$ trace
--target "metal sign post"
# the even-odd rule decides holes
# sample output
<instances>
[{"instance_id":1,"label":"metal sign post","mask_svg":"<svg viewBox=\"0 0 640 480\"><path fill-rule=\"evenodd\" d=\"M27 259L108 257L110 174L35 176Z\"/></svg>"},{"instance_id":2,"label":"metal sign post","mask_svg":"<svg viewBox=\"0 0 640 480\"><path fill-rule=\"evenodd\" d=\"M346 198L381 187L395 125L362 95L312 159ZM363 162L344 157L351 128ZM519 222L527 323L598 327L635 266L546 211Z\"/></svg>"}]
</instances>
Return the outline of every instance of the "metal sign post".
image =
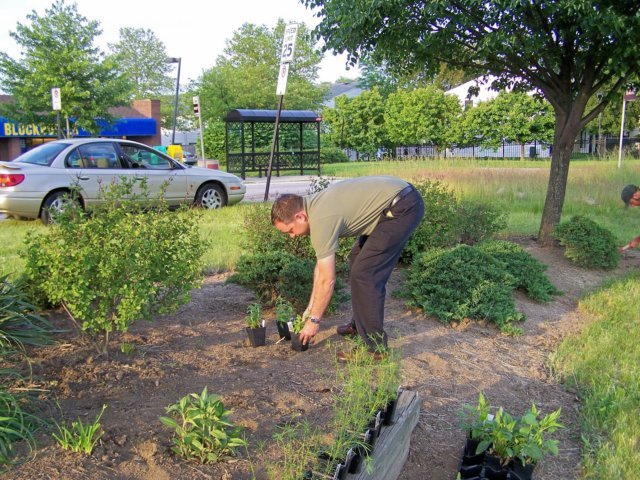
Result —
<instances>
[{"instance_id":1,"label":"metal sign post","mask_svg":"<svg viewBox=\"0 0 640 480\"><path fill-rule=\"evenodd\" d=\"M264 200L265 202L268 200L271 176L272 174L273 158L278 138L279 123L286 87L289 71L289 67L294 58L295 45L298 27L298 24L289 24L285 29L282 48L276 93L279 98L278 108L274 127L274 131L267 173L267 177Z\"/></svg>"},{"instance_id":2,"label":"metal sign post","mask_svg":"<svg viewBox=\"0 0 640 480\"><path fill-rule=\"evenodd\" d=\"M625 121L626 107L627 102L638 100L636 94L634 90L627 90L623 96L623 102L621 118L621 127L619 143L618 165L618 169L622 168L621 167L621 163L623 146L623 141L624 129Z\"/></svg>"},{"instance_id":3,"label":"metal sign post","mask_svg":"<svg viewBox=\"0 0 640 480\"><path fill-rule=\"evenodd\" d=\"M56 112L57 134L58 139L62 138L62 135L60 121L61 99L61 95L60 88L51 88L52 104L52 109Z\"/></svg>"},{"instance_id":4,"label":"metal sign post","mask_svg":"<svg viewBox=\"0 0 640 480\"><path fill-rule=\"evenodd\" d=\"M194 111L198 116L200 136L201 150L202 160L204 161L206 159L205 155L204 146L203 133L203 129L201 111L199 99L199 96L193 96L193 105Z\"/></svg>"}]
</instances>

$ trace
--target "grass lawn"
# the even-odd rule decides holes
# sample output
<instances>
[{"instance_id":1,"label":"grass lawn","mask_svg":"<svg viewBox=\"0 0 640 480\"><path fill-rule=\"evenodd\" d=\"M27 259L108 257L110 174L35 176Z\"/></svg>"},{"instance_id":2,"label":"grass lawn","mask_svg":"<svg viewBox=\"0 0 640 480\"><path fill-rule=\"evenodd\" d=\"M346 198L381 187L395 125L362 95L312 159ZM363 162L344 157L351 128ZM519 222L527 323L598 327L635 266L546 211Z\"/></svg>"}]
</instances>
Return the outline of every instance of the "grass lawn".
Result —
<instances>
[{"instance_id":1,"label":"grass lawn","mask_svg":"<svg viewBox=\"0 0 640 480\"><path fill-rule=\"evenodd\" d=\"M640 272L636 271L627 278L616 281L583 300L579 307L592 321L576 336L565 340L551 360L557 375L567 383L578 389L582 404L583 441L585 446L582 470L583 478L594 479L627 479L638 478L640 426L640 326L638 320L640 316Z\"/></svg>"}]
</instances>

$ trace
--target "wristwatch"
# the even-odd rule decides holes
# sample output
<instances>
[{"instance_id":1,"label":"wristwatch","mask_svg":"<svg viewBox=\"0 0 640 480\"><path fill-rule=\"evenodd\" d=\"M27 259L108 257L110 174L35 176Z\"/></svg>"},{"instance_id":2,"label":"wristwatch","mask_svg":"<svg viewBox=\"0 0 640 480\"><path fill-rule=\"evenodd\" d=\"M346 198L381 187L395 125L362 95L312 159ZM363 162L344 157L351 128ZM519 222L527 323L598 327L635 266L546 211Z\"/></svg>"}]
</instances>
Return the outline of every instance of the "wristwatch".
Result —
<instances>
[{"instance_id":1,"label":"wristwatch","mask_svg":"<svg viewBox=\"0 0 640 480\"><path fill-rule=\"evenodd\" d=\"M310 316L309 319L312 323L319 325L320 325L320 321L319 319L312 316Z\"/></svg>"}]
</instances>

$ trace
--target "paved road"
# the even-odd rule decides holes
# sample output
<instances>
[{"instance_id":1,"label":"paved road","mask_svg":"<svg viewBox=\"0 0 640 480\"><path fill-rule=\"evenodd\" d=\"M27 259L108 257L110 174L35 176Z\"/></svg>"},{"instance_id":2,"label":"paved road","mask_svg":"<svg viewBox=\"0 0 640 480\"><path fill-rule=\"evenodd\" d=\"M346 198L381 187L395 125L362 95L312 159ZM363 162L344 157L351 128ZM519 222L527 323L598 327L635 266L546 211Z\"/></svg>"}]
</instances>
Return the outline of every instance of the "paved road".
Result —
<instances>
[{"instance_id":1,"label":"paved road","mask_svg":"<svg viewBox=\"0 0 640 480\"><path fill-rule=\"evenodd\" d=\"M311 182L314 176L288 176L284 177L272 177L269 190L269 200L273 200L278 196L285 193L292 193L304 195L310 192ZM264 200L266 185L266 178L250 178L244 181L247 189L243 202L260 202Z\"/></svg>"}]
</instances>

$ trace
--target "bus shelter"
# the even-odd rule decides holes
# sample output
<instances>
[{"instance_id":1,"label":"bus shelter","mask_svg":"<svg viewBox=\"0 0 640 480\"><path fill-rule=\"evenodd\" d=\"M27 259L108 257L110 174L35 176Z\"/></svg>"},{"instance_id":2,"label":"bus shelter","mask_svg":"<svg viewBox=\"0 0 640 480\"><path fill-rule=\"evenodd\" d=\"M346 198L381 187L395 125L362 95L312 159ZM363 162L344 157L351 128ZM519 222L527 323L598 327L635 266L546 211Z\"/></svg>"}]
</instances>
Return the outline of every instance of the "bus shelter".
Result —
<instances>
[{"instance_id":1,"label":"bus shelter","mask_svg":"<svg viewBox=\"0 0 640 480\"><path fill-rule=\"evenodd\" d=\"M277 110L257 110L237 109L229 112L225 119L226 127L225 139L227 171L238 175L244 179L247 172L257 172L261 177L268 169ZM293 110L283 110L280 114L279 124L273 159L272 174L279 176L281 171L298 171L303 176L306 170L320 173L320 129L321 117L313 111Z\"/></svg>"}]
</instances>

